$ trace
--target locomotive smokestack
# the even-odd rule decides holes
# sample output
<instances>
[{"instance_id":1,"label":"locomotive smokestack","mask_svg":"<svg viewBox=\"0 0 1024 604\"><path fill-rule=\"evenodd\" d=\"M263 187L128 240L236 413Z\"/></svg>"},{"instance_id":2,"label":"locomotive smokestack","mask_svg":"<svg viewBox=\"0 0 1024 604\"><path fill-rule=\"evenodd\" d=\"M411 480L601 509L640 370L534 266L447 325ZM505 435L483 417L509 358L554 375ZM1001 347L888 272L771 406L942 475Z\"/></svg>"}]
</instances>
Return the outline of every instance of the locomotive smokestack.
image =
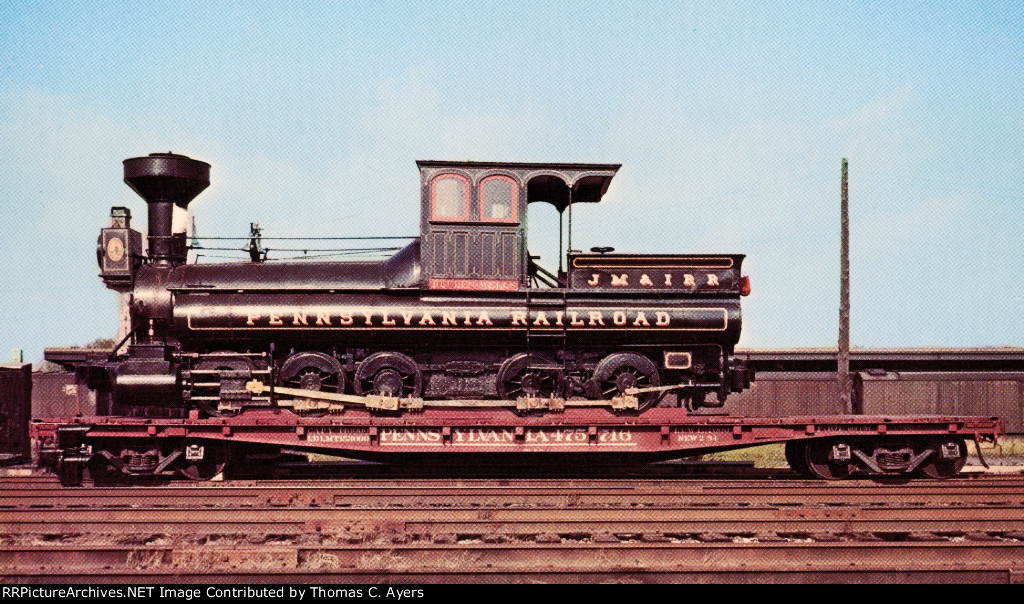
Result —
<instances>
[{"instance_id":1,"label":"locomotive smokestack","mask_svg":"<svg viewBox=\"0 0 1024 604\"><path fill-rule=\"evenodd\" d=\"M186 156L169 153L156 153L124 160L124 182L148 203L148 229L149 255L155 264L170 264L176 261L184 262L184 239L181 238L182 250L175 250L175 239L172 234L173 205L186 210L189 203L209 185L209 164Z\"/></svg>"}]
</instances>

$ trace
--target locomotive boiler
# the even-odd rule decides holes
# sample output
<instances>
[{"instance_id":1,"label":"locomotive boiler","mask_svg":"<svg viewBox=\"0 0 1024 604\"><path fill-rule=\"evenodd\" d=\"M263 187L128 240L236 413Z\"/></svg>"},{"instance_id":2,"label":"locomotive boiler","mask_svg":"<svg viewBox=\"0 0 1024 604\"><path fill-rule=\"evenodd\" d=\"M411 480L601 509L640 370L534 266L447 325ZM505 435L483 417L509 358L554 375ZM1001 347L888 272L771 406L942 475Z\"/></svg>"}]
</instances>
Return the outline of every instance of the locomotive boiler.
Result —
<instances>
[{"instance_id":1,"label":"locomotive boiler","mask_svg":"<svg viewBox=\"0 0 1024 604\"><path fill-rule=\"evenodd\" d=\"M148 203L147 250L126 209L113 207L111 225L101 231L97 255L104 284L124 295L130 324L122 353L78 369L109 415L173 416L234 414L250 407L288 407L301 412L342 412L347 404L390 413L427 406L506 407L516 411L553 412L568 406L602 406L627 414L658 405L721 406L729 393L747 388L753 375L732 354L741 332L740 297L749 293L749 281L741 273L743 254L628 254L597 247L587 253L572 249L571 214L575 204L600 202L620 165L598 164L420 161L420 236L384 260L278 260L261 257L254 237L250 261L188 264L188 238L174 220L209 183L209 164L182 155L161 153L124 160L124 181ZM556 271L544 270L527 251L527 210L531 203L551 203L569 223L569 243Z\"/></svg>"}]
</instances>

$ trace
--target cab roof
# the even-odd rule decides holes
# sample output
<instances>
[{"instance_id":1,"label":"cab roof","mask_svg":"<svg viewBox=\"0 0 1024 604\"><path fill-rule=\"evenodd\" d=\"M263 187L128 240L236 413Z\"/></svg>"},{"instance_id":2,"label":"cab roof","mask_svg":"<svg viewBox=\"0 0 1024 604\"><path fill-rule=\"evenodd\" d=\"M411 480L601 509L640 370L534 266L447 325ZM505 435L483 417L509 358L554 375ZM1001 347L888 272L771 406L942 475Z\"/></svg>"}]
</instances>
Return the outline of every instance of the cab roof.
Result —
<instances>
[{"instance_id":1,"label":"cab roof","mask_svg":"<svg viewBox=\"0 0 1024 604\"><path fill-rule=\"evenodd\" d=\"M546 202L554 205L559 212L563 212L571 203L595 203L600 201L621 164L537 162L495 162L420 160L416 162L422 173L435 173L450 170L476 173L498 171L513 175L527 191L527 202Z\"/></svg>"}]
</instances>

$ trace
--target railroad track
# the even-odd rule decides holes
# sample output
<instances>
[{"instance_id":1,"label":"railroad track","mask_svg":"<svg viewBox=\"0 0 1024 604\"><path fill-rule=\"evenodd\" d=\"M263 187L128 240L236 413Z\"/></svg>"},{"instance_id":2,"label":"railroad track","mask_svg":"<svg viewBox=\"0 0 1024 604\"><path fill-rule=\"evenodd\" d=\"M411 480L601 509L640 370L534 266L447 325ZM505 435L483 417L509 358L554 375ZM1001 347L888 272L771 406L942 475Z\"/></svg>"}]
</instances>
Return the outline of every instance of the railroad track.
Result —
<instances>
[{"instance_id":1,"label":"railroad track","mask_svg":"<svg viewBox=\"0 0 1024 604\"><path fill-rule=\"evenodd\" d=\"M568 491L563 487L501 487L466 485L453 494L452 490L427 487L361 486L323 488L311 487L238 487L175 489L138 487L130 495L119 489L92 489L74 492L75 507L83 508L158 506L165 507L227 507L292 506L362 508L450 507L470 496L475 507L574 507L645 508L678 505L702 507L755 506L795 507L818 505L848 506L930 505L1024 506L1024 487L998 487L987 489L934 486L927 488L882 488L874 486L829 490L777 487L750 487L735 489L693 487L689 488L581 488ZM58 508L66 506L68 493L58 489L40 489L33 493L0 489L0 509L39 508Z\"/></svg>"},{"instance_id":2,"label":"railroad track","mask_svg":"<svg viewBox=\"0 0 1024 604\"><path fill-rule=\"evenodd\" d=\"M174 507L223 507L294 506L364 508L450 507L463 504L475 507L579 507L648 508L668 505L706 507L751 506L885 506L889 505L990 506L1024 506L1024 476L996 476L949 481L919 481L889 484L865 481L853 481L830 484L806 480L650 480L633 482L621 480L457 480L440 483L436 480L383 480L371 479L340 481L235 481L220 483L174 483L162 486L96 487L68 490L51 477L20 477L0 481L0 509L66 507L70 498L75 508L134 507L147 506Z\"/></svg>"},{"instance_id":3,"label":"railroad track","mask_svg":"<svg viewBox=\"0 0 1024 604\"><path fill-rule=\"evenodd\" d=\"M207 581L230 573L231 581L542 581L633 580L802 581L821 580L1024 581L1024 476L1004 476L891 484L863 481L830 483L802 480L444 480L381 480L233 482L66 489L47 476L0 479L0 576L6 582L40 582L52 580L111 581L133 579Z\"/></svg>"}]
</instances>

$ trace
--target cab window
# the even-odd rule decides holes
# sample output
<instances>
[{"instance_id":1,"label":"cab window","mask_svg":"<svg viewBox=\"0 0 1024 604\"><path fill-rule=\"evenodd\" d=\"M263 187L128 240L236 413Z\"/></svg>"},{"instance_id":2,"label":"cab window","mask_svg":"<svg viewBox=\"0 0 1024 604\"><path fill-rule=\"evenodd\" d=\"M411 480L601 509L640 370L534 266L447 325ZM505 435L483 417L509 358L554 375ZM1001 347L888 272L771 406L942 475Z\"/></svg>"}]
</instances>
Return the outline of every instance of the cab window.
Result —
<instances>
[{"instance_id":1,"label":"cab window","mask_svg":"<svg viewBox=\"0 0 1024 604\"><path fill-rule=\"evenodd\" d=\"M432 181L431 188L431 195L432 205L431 218L437 220L446 220L450 221L465 220L469 219L469 181L460 175L448 174L439 176Z\"/></svg>"},{"instance_id":2,"label":"cab window","mask_svg":"<svg viewBox=\"0 0 1024 604\"><path fill-rule=\"evenodd\" d=\"M480 204L481 220L489 222L517 222L517 201L518 193L517 186L514 180L505 176L492 176L483 180L481 184Z\"/></svg>"}]
</instances>

